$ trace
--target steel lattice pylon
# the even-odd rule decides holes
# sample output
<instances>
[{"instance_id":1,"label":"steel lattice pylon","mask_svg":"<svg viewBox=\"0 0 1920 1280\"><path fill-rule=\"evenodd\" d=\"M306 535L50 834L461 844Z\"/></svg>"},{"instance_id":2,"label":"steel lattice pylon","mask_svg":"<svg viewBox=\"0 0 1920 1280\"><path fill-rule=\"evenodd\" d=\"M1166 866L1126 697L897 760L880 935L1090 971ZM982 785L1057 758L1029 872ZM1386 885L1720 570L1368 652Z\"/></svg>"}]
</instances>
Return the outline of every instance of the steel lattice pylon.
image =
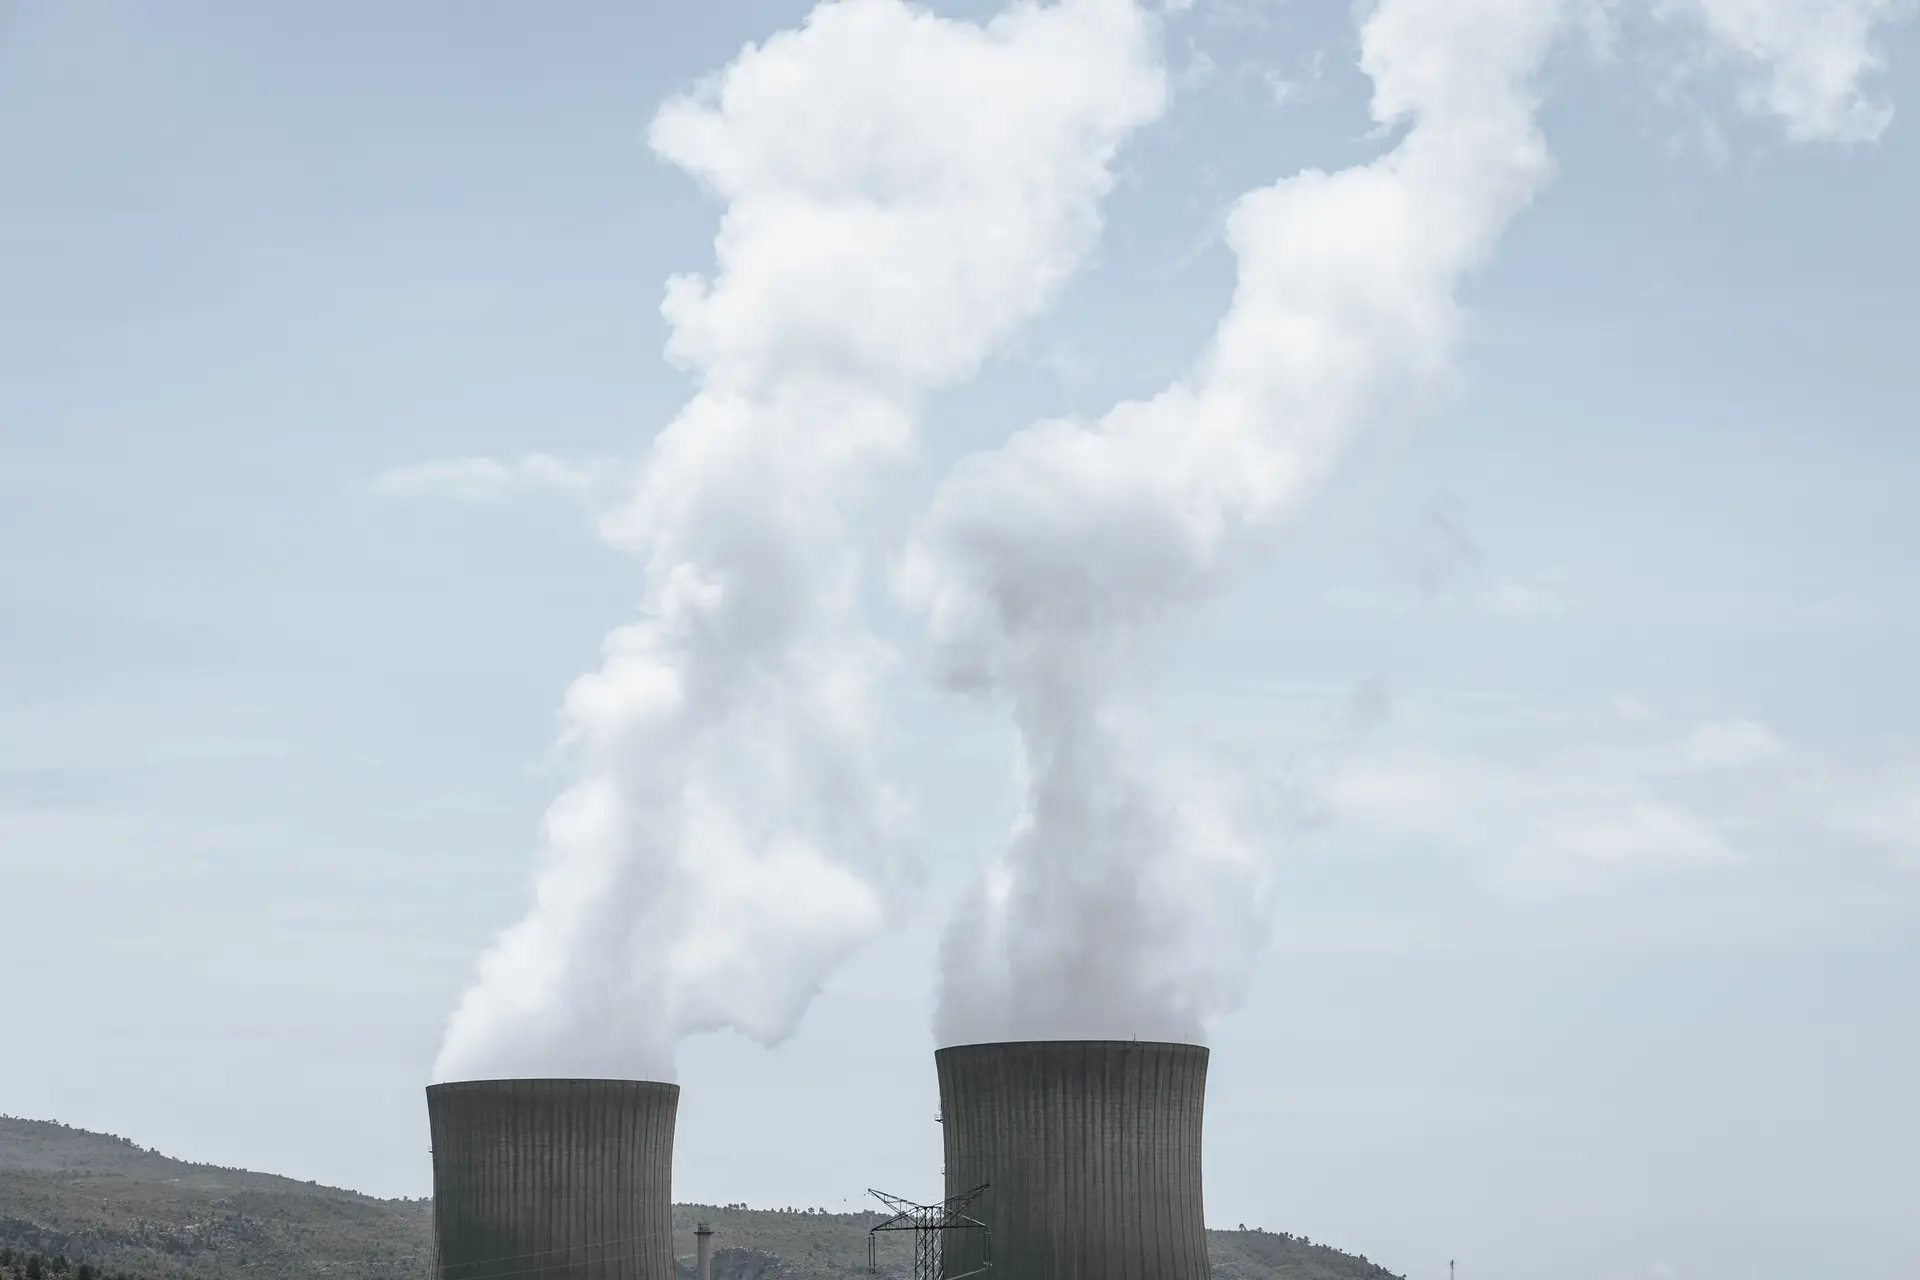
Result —
<instances>
[{"instance_id":1,"label":"steel lattice pylon","mask_svg":"<svg viewBox=\"0 0 1920 1280\"><path fill-rule=\"evenodd\" d=\"M870 1193L895 1213L869 1230L869 1273L877 1273L876 1235L882 1232L910 1231L915 1233L913 1256L913 1280L962 1280L963 1276L977 1275L991 1268L991 1232L985 1223L965 1213L969 1206L989 1188L984 1183L966 1192L933 1204L921 1204L870 1188ZM981 1231L984 1243L981 1266L958 1276L943 1276L946 1233L956 1230Z\"/></svg>"}]
</instances>

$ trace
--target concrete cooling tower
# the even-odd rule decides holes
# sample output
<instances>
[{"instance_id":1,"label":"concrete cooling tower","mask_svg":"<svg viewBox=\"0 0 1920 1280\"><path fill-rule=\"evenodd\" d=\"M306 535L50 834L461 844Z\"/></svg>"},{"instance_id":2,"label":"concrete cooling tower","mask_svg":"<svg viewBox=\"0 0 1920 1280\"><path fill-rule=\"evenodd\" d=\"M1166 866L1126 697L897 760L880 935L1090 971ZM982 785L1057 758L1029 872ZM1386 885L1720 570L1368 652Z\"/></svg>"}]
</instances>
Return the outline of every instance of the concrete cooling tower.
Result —
<instances>
[{"instance_id":1,"label":"concrete cooling tower","mask_svg":"<svg viewBox=\"0 0 1920 1280\"><path fill-rule=\"evenodd\" d=\"M679 1086L672 1084L629 1080L545 1079L460 1081L427 1088L433 1154L436 1271L439 1280L676 1280L670 1228L670 1175Z\"/></svg>"},{"instance_id":2,"label":"concrete cooling tower","mask_svg":"<svg viewBox=\"0 0 1920 1280\"><path fill-rule=\"evenodd\" d=\"M946 1194L955 1197L985 1182L991 1188L966 1211L990 1227L991 1277L1000 1280L1208 1280L1209 1268L1203 1217L1201 1163L1202 1118L1208 1049L1188 1044L1115 1041L1035 1041L954 1046L936 1052L944 1133ZM977 1230L947 1232L943 1276L959 1277L982 1267L986 1242Z\"/></svg>"}]
</instances>

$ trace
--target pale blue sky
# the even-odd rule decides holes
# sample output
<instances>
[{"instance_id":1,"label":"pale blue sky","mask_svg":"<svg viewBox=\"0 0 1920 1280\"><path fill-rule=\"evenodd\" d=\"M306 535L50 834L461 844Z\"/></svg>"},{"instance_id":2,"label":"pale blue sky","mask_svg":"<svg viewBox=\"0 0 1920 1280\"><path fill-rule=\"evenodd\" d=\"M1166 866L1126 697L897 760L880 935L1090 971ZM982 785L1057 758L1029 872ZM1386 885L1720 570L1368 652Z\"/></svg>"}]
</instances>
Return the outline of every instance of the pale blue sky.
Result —
<instances>
[{"instance_id":1,"label":"pale blue sky","mask_svg":"<svg viewBox=\"0 0 1920 1280\"><path fill-rule=\"evenodd\" d=\"M1215 1029L1207 1173L1210 1220L1306 1232L1416 1276L1619 1278L1911 1274L1919 1265L1920 1070L1920 575L1920 373L1911 319L1920 300L1920 25L1887 27L1874 91L1902 111L1876 143L1798 146L1740 108L1737 67L1691 72L1686 33L1627 21L1613 59L1571 48L1553 63L1543 123L1559 173L1464 296L1471 318L1452 393L1380 425L1256 575L1168 638L1167 714L1308 790L1330 756L1443 778L1460 805L1348 814L1310 794L1281 870L1281 910L1246 1008ZM382 491L383 473L448 457L634 459L688 391L661 358L660 282L710 265L716 207L644 145L657 103L806 12L804 3L266 6L186 0L165 7L20 1L0 9L0 982L0 1110L110 1130L179 1155L410 1196L430 1186L421 1088L446 1016L487 940L521 911L540 814L567 779L552 749L557 702L635 600L638 564L602 545L578 503L531 485L481 502ZM948 463L1037 415L1151 392L1186 365L1226 301L1233 265L1216 232L1232 197L1304 165L1335 167L1375 155L1346 6L1200 0L1166 30L1175 104L1127 147L1096 265L976 380L932 404L920 456L860 517L870 547L894 548ZM833 981L795 1038L773 1053L729 1034L685 1046L678 1199L854 1205L868 1185L930 1195L938 1183L928 940L1011 810L1009 743L999 722L926 687L908 663L889 692L893 754L918 801L927 882L910 917ZM1565 876L1521 849L1530 831L1656 793L1712 820L1732 855ZM1765 726L1765 759L1685 777L1651 759L1704 725ZM913 625L875 589L875 624L912 652Z\"/></svg>"}]
</instances>

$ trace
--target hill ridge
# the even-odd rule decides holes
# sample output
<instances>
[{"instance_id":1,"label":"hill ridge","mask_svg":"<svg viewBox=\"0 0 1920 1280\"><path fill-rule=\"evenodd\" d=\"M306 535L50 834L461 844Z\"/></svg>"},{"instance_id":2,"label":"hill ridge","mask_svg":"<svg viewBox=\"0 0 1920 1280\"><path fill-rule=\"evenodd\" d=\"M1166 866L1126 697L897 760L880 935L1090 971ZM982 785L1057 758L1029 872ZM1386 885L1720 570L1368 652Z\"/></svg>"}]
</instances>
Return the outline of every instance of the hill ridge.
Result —
<instances>
[{"instance_id":1,"label":"hill ridge","mask_svg":"<svg viewBox=\"0 0 1920 1280\"><path fill-rule=\"evenodd\" d=\"M0 1247L30 1250L152 1280L221 1280L243 1276L324 1276L331 1280L426 1280L431 1271L432 1206L430 1199L387 1199L274 1174L181 1160L127 1139L53 1122L0 1115ZM675 1204L672 1214L675 1252L690 1278L695 1222L708 1220L716 1230L715 1280L855 1280L866 1275L866 1229L885 1215L877 1211L834 1213L811 1209L755 1209L742 1205ZM1362 1257L1277 1231L1208 1231L1213 1280L1400 1280ZM896 1236L881 1251L882 1276L898 1280L906 1274L906 1236Z\"/></svg>"}]
</instances>

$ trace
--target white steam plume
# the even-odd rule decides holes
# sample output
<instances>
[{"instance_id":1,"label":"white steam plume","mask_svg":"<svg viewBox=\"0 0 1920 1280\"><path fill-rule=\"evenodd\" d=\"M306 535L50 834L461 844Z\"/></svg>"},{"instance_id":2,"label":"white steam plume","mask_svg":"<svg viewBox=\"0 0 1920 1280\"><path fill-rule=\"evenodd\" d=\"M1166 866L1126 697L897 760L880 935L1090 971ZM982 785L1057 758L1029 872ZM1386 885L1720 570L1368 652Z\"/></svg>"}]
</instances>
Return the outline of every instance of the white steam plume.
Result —
<instances>
[{"instance_id":1,"label":"white steam plume","mask_svg":"<svg viewBox=\"0 0 1920 1280\"><path fill-rule=\"evenodd\" d=\"M1878 139L1893 119L1892 103L1869 92L1867 82L1885 67L1877 41L1881 29L1915 12L1915 0L1681 0L1679 11L1693 11L1714 43L1742 61L1750 77L1741 98L1748 111L1778 118L1791 142L1862 143Z\"/></svg>"},{"instance_id":2,"label":"white steam plume","mask_svg":"<svg viewBox=\"0 0 1920 1280\"><path fill-rule=\"evenodd\" d=\"M607 637L603 665L571 687L562 715L578 778L550 809L531 911L489 950L447 1030L435 1078L562 1074L670 1077L677 1040L692 1032L730 1026L767 1043L788 1036L829 970L880 926L900 815L873 762L869 691L885 656L861 627L855 600L857 567L836 506L851 478L906 447L918 398L975 367L1015 324L1039 310L1092 243L1118 143L1162 108L1164 89L1143 16L1130 0L1019 4L984 26L940 19L895 0L847 0L820 5L801 28L749 48L697 95L668 102L652 124L651 145L725 200L713 280L678 276L667 287L668 355L697 376L697 394L656 438L630 501L606 524L609 537L646 555L646 587L638 619Z\"/></svg>"},{"instance_id":3,"label":"white steam plume","mask_svg":"<svg viewBox=\"0 0 1920 1280\"><path fill-rule=\"evenodd\" d=\"M1363 23L1361 65L1373 81L1372 115L1383 128L1405 127L1399 143L1372 163L1331 174L1310 170L1241 197L1227 220L1239 274L1231 305L1192 373L1149 400L1118 405L1097 422L1041 421L953 472L906 556L903 586L925 608L944 679L1006 701L1021 736L1025 805L1011 840L949 928L936 1032L942 1043L1021 1037L1201 1037L1209 1017L1235 1004L1269 919L1267 858L1227 771L1183 760L1137 729L1127 680L1144 631L1175 607L1214 588L1239 554L1296 509L1386 392L1441 370L1458 326L1454 291L1551 173L1530 84L1561 18L1557 0L1384 0Z\"/></svg>"}]
</instances>

